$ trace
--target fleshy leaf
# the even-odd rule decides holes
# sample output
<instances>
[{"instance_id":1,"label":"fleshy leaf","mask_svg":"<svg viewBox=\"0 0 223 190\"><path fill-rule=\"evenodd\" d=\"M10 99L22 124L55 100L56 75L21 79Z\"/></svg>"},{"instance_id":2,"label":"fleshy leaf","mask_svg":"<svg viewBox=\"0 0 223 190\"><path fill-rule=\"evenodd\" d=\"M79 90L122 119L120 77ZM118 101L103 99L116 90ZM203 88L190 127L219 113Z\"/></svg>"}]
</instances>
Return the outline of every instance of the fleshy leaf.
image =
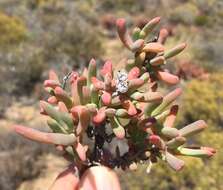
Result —
<instances>
[{"instance_id":1,"label":"fleshy leaf","mask_svg":"<svg viewBox=\"0 0 223 190\"><path fill-rule=\"evenodd\" d=\"M144 44L144 40L140 39L139 39L134 42L133 43L130 48L132 48L130 49L134 52L136 52L142 49Z\"/></svg>"},{"instance_id":2,"label":"fleshy leaf","mask_svg":"<svg viewBox=\"0 0 223 190\"><path fill-rule=\"evenodd\" d=\"M163 95L159 92L146 92L148 93L144 93L144 101L147 102L158 102L162 101L163 97Z\"/></svg>"},{"instance_id":3,"label":"fleshy leaf","mask_svg":"<svg viewBox=\"0 0 223 190\"><path fill-rule=\"evenodd\" d=\"M165 58L163 56L160 56L156 57L150 60L150 64L153 66L159 66L164 64L165 62Z\"/></svg>"},{"instance_id":4,"label":"fleshy leaf","mask_svg":"<svg viewBox=\"0 0 223 190\"><path fill-rule=\"evenodd\" d=\"M140 38L144 39L145 38L146 38L149 33L155 28L160 21L160 17L156 17L154 18L147 23L142 29L140 33Z\"/></svg>"},{"instance_id":5,"label":"fleshy leaf","mask_svg":"<svg viewBox=\"0 0 223 190\"><path fill-rule=\"evenodd\" d=\"M118 117L128 117L129 115L128 116L128 111L125 109L117 109L115 115Z\"/></svg>"},{"instance_id":6,"label":"fleshy leaf","mask_svg":"<svg viewBox=\"0 0 223 190\"><path fill-rule=\"evenodd\" d=\"M178 88L174 90L168 94L164 97L162 103L156 108L155 109L152 113L151 116L155 116L162 112L162 111L174 101L175 101L177 97L181 95L182 91L180 88Z\"/></svg>"},{"instance_id":7,"label":"fleshy leaf","mask_svg":"<svg viewBox=\"0 0 223 190\"><path fill-rule=\"evenodd\" d=\"M56 121L52 119L48 119L47 122L48 125L54 133L67 133L67 131Z\"/></svg>"},{"instance_id":8,"label":"fleshy leaf","mask_svg":"<svg viewBox=\"0 0 223 190\"><path fill-rule=\"evenodd\" d=\"M129 115L132 116L138 113L137 112L137 111L134 105L130 100L125 100L127 101L124 101L122 105L124 109L125 108L127 110Z\"/></svg>"},{"instance_id":9,"label":"fleshy leaf","mask_svg":"<svg viewBox=\"0 0 223 190\"><path fill-rule=\"evenodd\" d=\"M83 86L82 90L83 96L83 103L85 104L90 103L91 99L91 95L90 88L87 86Z\"/></svg>"},{"instance_id":10,"label":"fleshy leaf","mask_svg":"<svg viewBox=\"0 0 223 190\"><path fill-rule=\"evenodd\" d=\"M176 137L179 136L179 130L175 128L167 127L163 127L161 131L162 134L166 137L171 139Z\"/></svg>"},{"instance_id":11,"label":"fleshy leaf","mask_svg":"<svg viewBox=\"0 0 223 190\"><path fill-rule=\"evenodd\" d=\"M91 98L91 102L97 105L98 105L99 101L99 93L97 89L92 85L90 87Z\"/></svg>"},{"instance_id":12,"label":"fleshy leaf","mask_svg":"<svg viewBox=\"0 0 223 190\"><path fill-rule=\"evenodd\" d=\"M82 76L78 78L77 81L77 91L80 103L83 105L84 103L83 90L83 86L86 86L86 83L87 81L85 77Z\"/></svg>"},{"instance_id":13,"label":"fleshy leaf","mask_svg":"<svg viewBox=\"0 0 223 190\"><path fill-rule=\"evenodd\" d=\"M42 132L35 129L26 127L19 125L14 125L13 128L17 133L31 140L33 140L39 142L48 144L63 145L65 146L72 145L76 142L76 138L74 134L64 134L52 133Z\"/></svg>"},{"instance_id":14,"label":"fleshy leaf","mask_svg":"<svg viewBox=\"0 0 223 190\"><path fill-rule=\"evenodd\" d=\"M176 117L178 110L178 105L173 105L171 108L169 115L167 116L163 124L164 127L173 127Z\"/></svg>"},{"instance_id":15,"label":"fleshy leaf","mask_svg":"<svg viewBox=\"0 0 223 190\"><path fill-rule=\"evenodd\" d=\"M102 103L107 106L110 105L112 99L111 94L105 91L104 91L102 95L101 96Z\"/></svg>"},{"instance_id":16,"label":"fleshy leaf","mask_svg":"<svg viewBox=\"0 0 223 190\"><path fill-rule=\"evenodd\" d=\"M106 109L106 107L103 107L99 109L97 113L92 119L93 123L97 125L99 125L103 123L106 117L105 111Z\"/></svg>"},{"instance_id":17,"label":"fleshy leaf","mask_svg":"<svg viewBox=\"0 0 223 190\"><path fill-rule=\"evenodd\" d=\"M87 83L88 88L91 84L91 79L92 77L96 77L96 72L97 74L96 70L97 68L96 67L96 63L95 59L91 59L88 67L88 70Z\"/></svg>"},{"instance_id":18,"label":"fleshy leaf","mask_svg":"<svg viewBox=\"0 0 223 190\"><path fill-rule=\"evenodd\" d=\"M169 34L168 30L164 28L160 30L158 40L159 43L164 44Z\"/></svg>"},{"instance_id":19,"label":"fleshy leaf","mask_svg":"<svg viewBox=\"0 0 223 190\"><path fill-rule=\"evenodd\" d=\"M178 153L181 155L186 156L190 156L197 157L201 158L210 157L214 155L216 151L213 149L211 149L207 147L195 148L190 148L180 147L176 150L180 151Z\"/></svg>"},{"instance_id":20,"label":"fleshy leaf","mask_svg":"<svg viewBox=\"0 0 223 190\"><path fill-rule=\"evenodd\" d=\"M142 51L146 52L157 53L163 52L165 49L163 45L159 43L155 42L152 42L147 44L143 47Z\"/></svg>"},{"instance_id":21,"label":"fleshy leaf","mask_svg":"<svg viewBox=\"0 0 223 190\"><path fill-rule=\"evenodd\" d=\"M109 75L113 76L112 63L110 60L107 60L104 64L101 70L100 69L100 73L103 77L104 76L107 74L111 74Z\"/></svg>"},{"instance_id":22,"label":"fleshy leaf","mask_svg":"<svg viewBox=\"0 0 223 190\"><path fill-rule=\"evenodd\" d=\"M149 142L154 145L158 148L162 150L165 150L165 144L163 140L157 135L150 135L149 138Z\"/></svg>"},{"instance_id":23,"label":"fleshy leaf","mask_svg":"<svg viewBox=\"0 0 223 190\"><path fill-rule=\"evenodd\" d=\"M54 80L45 80L44 82L44 86L45 88L49 87L54 89L55 88L59 86L61 86L61 85L58 81Z\"/></svg>"},{"instance_id":24,"label":"fleshy leaf","mask_svg":"<svg viewBox=\"0 0 223 190\"><path fill-rule=\"evenodd\" d=\"M125 19L121 18L117 20L116 23L118 34L120 39L127 48L131 50L131 48L133 44L132 38L130 36L128 32L126 27L126 23Z\"/></svg>"},{"instance_id":25,"label":"fleshy leaf","mask_svg":"<svg viewBox=\"0 0 223 190\"><path fill-rule=\"evenodd\" d=\"M186 138L181 136L178 136L172 139L166 143L168 148L171 149L175 149L180 146L182 145L186 142Z\"/></svg>"},{"instance_id":26,"label":"fleshy leaf","mask_svg":"<svg viewBox=\"0 0 223 190\"><path fill-rule=\"evenodd\" d=\"M86 159L86 153L88 149L88 147L87 146L83 146L82 144L78 142L75 146L75 149L81 161L86 161L87 157Z\"/></svg>"},{"instance_id":27,"label":"fleshy leaf","mask_svg":"<svg viewBox=\"0 0 223 190\"><path fill-rule=\"evenodd\" d=\"M133 30L133 35L132 36L134 40L138 40L139 38L140 33L141 29L137 27L136 26Z\"/></svg>"},{"instance_id":28,"label":"fleshy leaf","mask_svg":"<svg viewBox=\"0 0 223 190\"><path fill-rule=\"evenodd\" d=\"M114 117L116 112L116 109L112 108L107 108L105 111L106 116L109 117Z\"/></svg>"},{"instance_id":29,"label":"fleshy leaf","mask_svg":"<svg viewBox=\"0 0 223 190\"><path fill-rule=\"evenodd\" d=\"M88 109L84 106L76 106L71 109L71 112L74 116L75 118L78 114L78 120L79 118L78 124L76 130L76 134L79 135L87 128L90 122L90 117L91 115Z\"/></svg>"},{"instance_id":30,"label":"fleshy leaf","mask_svg":"<svg viewBox=\"0 0 223 190\"><path fill-rule=\"evenodd\" d=\"M128 93L130 93L136 90L144 84L144 80L139 78L137 78L135 79L129 80L129 84L128 89L129 87Z\"/></svg>"},{"instance_id":31,"label":"fleshy leaf","mask_svg":"<svg viewBox=\"0 0 223 190\"><path fill-rule=\"evenodd\" d=\"M174 85L178 83L179 83L179 77L177 76L164 71L157 71L157 75L158 79L159 79L167 83L167 84Z\"/></svg>"},{"instance_id":32,"label":"fleshy leaf","mask_svg":"<svg viewBox=\"0 0 223 190\"><path fill-rule=\"evenodd\" d=\"M50 96L52 97L49 97L47 101L49 102L47 103L53 104L57 104L58 102L57 98L54 96Z\"/></svg>"},{"instance_id":33,"label":"fleshy leaf","mask_svg":"<svg viewBox=\"0 0 223 190\"><path fill-rule=\"evenodd\" d=\"M59 82L59 79L57 75L54 70L50 70L49 73L49 79L52 80Z\"/></svg>"},{"instance_id":34,"label":"fleshy leaf","mask_svg":"<svg viewBox=\"0 0 223 190\"><path fill-rule=\"evenodd\" d=\"M92 77L91 79L92 83L95 88L95 89L100 90L104 89L104 83L95 77Z\"/></svg>"},{"instance_id":35,"label":"fleshy leaf","mask_svg":"<svg viewBox=\"0 0 223 190\"><path fill-rule=\"evenodd\" d=\"M129 71L128 76L128 80L134 79L139 77L140 73L140 69L138 67L134 67Z\"/></svg>"},{"instance_id":36,"label":"fleshy leaf","mask_svg":"<svg viewBox=\"0 0 223 190\"><path fill-rule=\"evenodd\" d=\"M185 137L193 135L200 132L206 128L207 126L207 125L203 120L199 120L186 126L179 130L180 134L180 135Z\"/></svg>"},{"instance_id":37,"label":"fleshy leaf","mask_svg":"<svg viewBox=\"0 0 223 190\"><path fill-rule=\"evenodd\" d=\"M68 108L72 107L72 103L73 103L71 98L70 97L67 93L68 92L64 91L61 87L56 87L54 91L55 93L56 98L60 101L64 102L65 104Z\"/></svg>"},{"instance_id":38,"label":"fleshy leaf","mask_svg":"<svg viewBox=\"0 0 223 190\"><path fill-rule=\"evenodd\" d=\"M165 60L166 59L170 58L174 56L175 56L181 52L186 48L186 43L181 43L183 44L180 44L171 49L164 53Z\"/></svg>"},{"instance_id":39,"label":"fleshy leaf","mask_svg":"<svg viewBox=\"0 0 223 190\"><path fill-rule=\"evenodd\" d=\"M165 155L166 159L166 160L170 167L176 171L177 171L181 170L184 166L184 161L181 160L176 157L168 152L167 151Z\"/></svg>"},{"instance_id":40,"label":"fleshy leaf","mask_svg":"<svg viewBox=\"0 0 223 190\"><path fill-rule=\"evenodd\" d=\"M122 139L125 137L125 129L121 126L116 117L112 117L114 118L110 118L110 123L114 133L117 138Z\"/></svg>"}]
</instances>

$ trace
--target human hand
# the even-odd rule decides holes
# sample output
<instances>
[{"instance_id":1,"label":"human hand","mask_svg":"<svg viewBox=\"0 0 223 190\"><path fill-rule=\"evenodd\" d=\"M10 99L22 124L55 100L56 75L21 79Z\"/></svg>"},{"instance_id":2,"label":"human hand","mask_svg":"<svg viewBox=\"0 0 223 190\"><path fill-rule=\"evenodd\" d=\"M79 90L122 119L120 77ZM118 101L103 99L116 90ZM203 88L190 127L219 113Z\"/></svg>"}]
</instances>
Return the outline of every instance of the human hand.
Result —
<instances>
[{"instance_id":1,"label":"human hand","mask_svg":"<svg viewBox=\"0 0 223 190\"><path fill-rule=\"evenodd\" d=\"M83 175L80 179L75 175L74 170L75 169L70 168L61 173L56 179L52 186L50 190L97 190L121 190L118 178L116 174L110 169L106 167L102 166L94 166L85 171Z\"/></svg>"}]
</instances>

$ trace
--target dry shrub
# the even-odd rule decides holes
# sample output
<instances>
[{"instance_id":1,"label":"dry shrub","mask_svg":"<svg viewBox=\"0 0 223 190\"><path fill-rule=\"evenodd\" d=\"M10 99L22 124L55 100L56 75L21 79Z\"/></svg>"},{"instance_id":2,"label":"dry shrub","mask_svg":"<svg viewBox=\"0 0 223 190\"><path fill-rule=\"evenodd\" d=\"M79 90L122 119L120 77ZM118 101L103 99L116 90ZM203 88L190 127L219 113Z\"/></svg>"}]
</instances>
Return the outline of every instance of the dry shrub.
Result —
<instances>
[{"instance_id":1,"label":"dry shrub","mask_svg":"<svg viewBox=\"0 0 223 190\"><path fill-rule=\"evenodd\" d=\"M40 172L45 166L45 164L41 157L44 154L52 150L48 146L40 145L36 143L26 140L12 133L3 134L3 132L0 136L1 139L0 144L0 174L1 172L0 179L0 189L5 190L14 190L25 180L29 180L34 178L38 176Z\"/></svg>"}]
</instances>

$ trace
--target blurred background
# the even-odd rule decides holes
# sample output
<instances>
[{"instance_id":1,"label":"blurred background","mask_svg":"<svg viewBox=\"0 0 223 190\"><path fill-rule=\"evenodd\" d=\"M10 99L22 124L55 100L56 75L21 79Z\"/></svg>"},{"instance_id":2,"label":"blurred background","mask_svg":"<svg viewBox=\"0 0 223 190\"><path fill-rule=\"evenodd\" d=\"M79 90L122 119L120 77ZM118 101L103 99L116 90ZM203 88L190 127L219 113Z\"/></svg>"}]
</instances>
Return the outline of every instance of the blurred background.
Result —
<instances>
[{"instance_id":1,"label":"blurred background","mask_svg":"<svg viewBox=\"0 0 223 190\"><path fill-rule=\"evenodd\" d=\"M177 44L186 41L188 45L185 51L167 64L167 68L181 77L181 86L185 90L180 100L180 110L176 127L180 127L199 119L205 119L210 127L203 133L193 139L197 144L201 143L215 148L219 151L212 159L208 160L185 158L187 164L183 171L176 173L163 164L154 165L149 175L146 174L146 167L142 166L135 172L126 172L118 171L123 190L217 190L223 189L223 82L223 0L116 0L28 0L0 0L0 190L42 190L48 187L56 176L67 164L51 146L38 144L24 139L16 135L8 129L11 124L17 123L48 130L45 121L45 117L39 114L38 100L46 98L46 94L43 91L42 82L47 76L49 69L53 68L60 74L61 78L72 69L82 69L92 57L96 58L99 64L110 58L116 65L121 58L129 55L116 36L115 21L118 17L125 17L130 28L137 26L141 27L150 19L157 16L163 17L159 27L166 27L169 31L170 35L166 43L166 47L172 47Z\"/></svg>"}]
</instances>

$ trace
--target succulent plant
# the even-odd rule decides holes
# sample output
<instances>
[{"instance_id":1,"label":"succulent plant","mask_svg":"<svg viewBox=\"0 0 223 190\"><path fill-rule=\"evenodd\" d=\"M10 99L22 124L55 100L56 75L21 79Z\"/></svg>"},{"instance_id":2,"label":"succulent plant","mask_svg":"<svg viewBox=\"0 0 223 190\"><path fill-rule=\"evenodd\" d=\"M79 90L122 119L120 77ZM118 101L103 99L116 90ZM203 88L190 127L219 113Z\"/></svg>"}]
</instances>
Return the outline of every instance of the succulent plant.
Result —
<instances>
[{"instance_id":1,"label":"succulent plant","mask_svg":"<svg viewBox=\"0 0 223 190\"><path fill-rule=\"evenodd\" d=\"M164 95L158 91L158 83L163 82L169 85L175 85L179 83L178 77L166 71L163 67L166 63L166 60L177 55L187 47L185 43L180 44L167 51L163 45L168 35L167 29L160 29L158 37L152 38L149 34L156 27L161 18L157 17L147 23L142 29L138 28L134 29L132 35L128 32L125 19L117 19L116 24L119 37L125 47L129 49L133 54L134 59L125 59L123 62L123 69L118 71L110 60L106 61L98 73L96 60L91 59L89 66L80 73L73 71L70 73L61 81L52 69L49 73L49 79L45 80L44 87L49 94L47 101L40 101L41 113L49 117L47 123L53 132L48 133L18 125L13 126L15 131L27 138L40 142L56 145L56 148L64 153L64 157L75 163L80 170L84 170L95 165L103 165L112 168L118 167L135 170L138 163L148 163L148 167L147 172L149 172L151 165L159 160L164 161L173 169L177 171L183 168L185 162L177 156L211 157L215 152L214 148L191 146L185 143L189 137L200 132L208 126L202 119L179 129L173 126L178 110L178 106L174 101L183 93L179 87Z\"/></svg>"}]
</instances>

